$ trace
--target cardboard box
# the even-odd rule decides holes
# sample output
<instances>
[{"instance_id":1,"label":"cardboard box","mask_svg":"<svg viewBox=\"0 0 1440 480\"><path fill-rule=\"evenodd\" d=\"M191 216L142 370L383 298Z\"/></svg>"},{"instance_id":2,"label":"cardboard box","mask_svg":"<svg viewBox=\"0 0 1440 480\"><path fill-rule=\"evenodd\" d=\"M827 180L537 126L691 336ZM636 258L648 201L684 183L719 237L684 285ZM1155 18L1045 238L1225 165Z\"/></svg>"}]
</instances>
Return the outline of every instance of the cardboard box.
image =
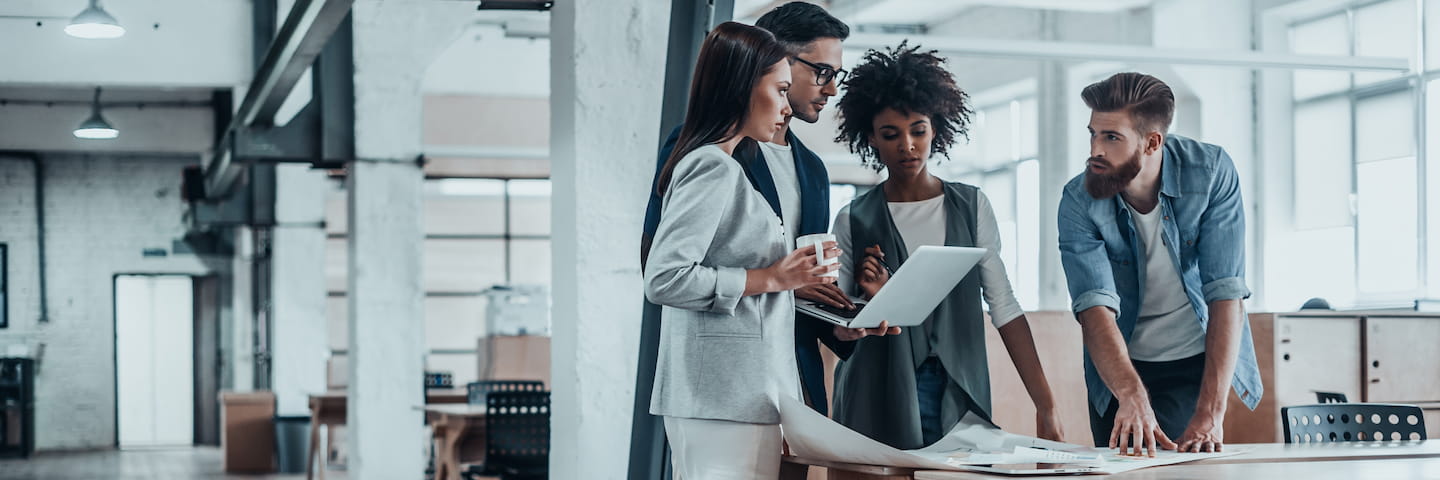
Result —
<instances>
[{"instance_id":1,"label":"cardboard box","mask_svg":"<svg viewBox=\"0 0 1440 480\"><path fill-rule=\"evenodd\" d=\"M267 391L251 392L220 392L222 430L221 435L222 467L225 472L254 473L270 473L276 471L274 418L276 407L275 394Z\"/></svg>"},{"instance_id":2,"label":"cardboard box","mask_svg":"<svg viewBox=\"0 0 1440 480\"><path fill-rule=\"evenodd\" d=\"M479 338L478 347L479 376L481 380L542 380L549 388L550 372L550 338L546 336L520 335L522 336L496 336Z\"/></svg>"}]
</instances>

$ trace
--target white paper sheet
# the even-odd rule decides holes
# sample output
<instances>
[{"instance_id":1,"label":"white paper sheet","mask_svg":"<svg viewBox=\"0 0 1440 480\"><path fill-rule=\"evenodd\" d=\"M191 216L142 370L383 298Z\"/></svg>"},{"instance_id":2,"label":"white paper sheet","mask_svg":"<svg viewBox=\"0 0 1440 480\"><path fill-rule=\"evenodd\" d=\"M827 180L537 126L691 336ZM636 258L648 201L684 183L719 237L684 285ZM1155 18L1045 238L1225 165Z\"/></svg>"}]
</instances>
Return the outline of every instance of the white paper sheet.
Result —
<instances>
[{"instance_id":1,"label":"white paper sheet","mask_svg":"<svg viewBox=\"0 0 1440 480\"><path fill-rule=\"evenodd\" d=\"M1118 456L1118 449L1106 449L1104 455L1105 463L1097 466L1100 472L1112 474L1143 468L1175 464L1214 458L1236 455L1246 452L1241 448L1227 447L1226 451L1222 452L1202 453L1186 453L1164 450L1157 450L1154 458L1139 456Z\"/></svg>"},{"instance_id":2,"label":"white paper sheet","mask_svg":"<svg viewBox=\"0 0 1440 480\"><path fill-rule=\"evenodd\" d=\"M1020 446L1016 446L1010 452L1000 453L952 453L945 463L956 466L967 465L1014 464L1029 463L1055 463L1096 465L1105 463L1104 455L1098 452L1084 453L1077 453L1042 449Z\"/></svg>"},{"instance_id":3,"label":"white paper sheet","mask_svg":"<svg viewBox=\"0 0 1440 480\"><path fill-rule=\"evenodd\" d=\"M1102 473L1117 473L1136 469L1240 454L1243 450L1233 449L1217 453L1181 453L1170 451L1157 451L1155 458L1119 456L1117 449L1099 449L1008 433L973 414L968 414L938 442L924 448L913 450L900 450L871 439L831 420L793 398L782 398L780 402L781 424L783 433L792 453L800 457L816 460L922 469L964 470L966 464L1019 463L1048 463L1064 457L1075 461L1061 460L1055 463L1071 463L1097 466Z\"/></svg>"}]
</instances>

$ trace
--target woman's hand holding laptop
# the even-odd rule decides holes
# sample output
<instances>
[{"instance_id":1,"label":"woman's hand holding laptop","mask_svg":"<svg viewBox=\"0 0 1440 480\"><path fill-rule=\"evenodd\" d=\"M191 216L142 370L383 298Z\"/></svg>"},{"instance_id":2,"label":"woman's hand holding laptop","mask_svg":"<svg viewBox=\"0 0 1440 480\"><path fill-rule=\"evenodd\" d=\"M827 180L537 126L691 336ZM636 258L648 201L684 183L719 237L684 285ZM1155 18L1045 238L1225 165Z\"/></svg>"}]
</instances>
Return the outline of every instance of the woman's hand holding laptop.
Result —
<instances>
[{"instance_id":1,"label":"woman's hand holding laptop","mask_svg":"<svg viewBox=\"0 0 1440 480\"><path fill-rule=\"evenodd\" d=\"M852 310L857 307L840 288L832 283L822 283L820 284L809 285L796 289L795 294L798 298L825 304L834 307ZM900 327L890 327L887 322L883 322L876 328L848 328L837 325L833 327L834 335L841 341L854 341L867 336L874 336L895 335L901 332ZM867 249L867 253L873 250L883 256L877 245L871 249ZM888 272L884 277L888 279Z\"/></svg>"},{"instance_id":2,"label":"woman's hand holding laptop","mask_svg":"<svg viewBox=\"0 0 1440 480\"><path fill-rule=\"evenodd\" d=\"M888 327L888 321L882 321L878 327L872 328L855 328L855 329L838 326L834 326L834 334L840 341L854 341L867 336L873 336L896 335L901 333L901 327Z\"/></svg>"}]
</instances>

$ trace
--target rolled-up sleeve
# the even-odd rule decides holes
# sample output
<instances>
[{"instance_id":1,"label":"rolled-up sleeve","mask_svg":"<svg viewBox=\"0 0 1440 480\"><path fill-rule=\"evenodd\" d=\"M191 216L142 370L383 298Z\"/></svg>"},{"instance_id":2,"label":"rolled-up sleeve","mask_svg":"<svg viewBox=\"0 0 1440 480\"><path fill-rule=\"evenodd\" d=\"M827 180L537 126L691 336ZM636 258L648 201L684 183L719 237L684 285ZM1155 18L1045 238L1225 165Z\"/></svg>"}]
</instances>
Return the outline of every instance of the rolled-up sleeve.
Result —
<instances>
[{"instance_id":1,"label":"rolled-up sleeve","mask_svg":"<svg viewBox=\"0 0 1440 480\"><path fill-rule=\"evenodd\" d=\"M736 175L743 182L743 174L727 159L687 158L676 167L667 192L645 272L645 293L652 303L678 308L730 315L743 296L746 280L746 268L706 264L706 257L714 241L721 219L725 218L735 196Z\"/></svg>"},{"instance_id":2,"label":"rolled-up sleeve","mask_svg":"<svg viewBox=\"0 0 1440 480\"><path fill-rule=\"evenodd\" d=\"M1000 254L1002 247L998 224L991 204L984 192L977 192L975 243L977 247L985 248L987 252L978 264L982 289L982 296L988 306L992 324L997 328L1002 327L1011 321L1022 316L1024 312L1015 296Z\"/></svg>"},{"instance_id":3,"label":"rolled-up sleeve","mask_svg":"<svg viewBox=\"0 0 1440 480\"><path fill-rule=\"evenodd\" d=\"M1220 149L1217 153L1214 173L1211 180L1208 205L1201 217L1197 231L1196 248L1203 295L1207 303L1223 300L1250 298L1251 293L1245 282L1245 217L1238 176L1232 160L1224 150Z\"/></svg>"},{"instance_id":4,"label":"rolled-up sleeve","mask_svg":"<svg viewBox=\"0 0 1440 480\"><path fill-rule=\"evenodd\" d=\"M1067 284L1072 300L1072 311L1076 314L1097 306L1103 306L1115 311L1117 318L1120 313L1120 302L1104 242L1096 225L1084 211L1072 192L1068 190L1062 197L1058 214L1059 247Z\"/></svg>"},{"instance_id":5,"label":"rolled-up sleeve","mask_svg":"<svg viewBox=\"0 0 1440 480\"><path fill-rule=\"evenodd\" d=\"M1073 295L1072 310L1076 314L1097 306L1102 306L1111 309L1118 316L1120 312L1120 300L1117 294L1113 291L1101 289L1094 289L1082 293L1077 296Z\"/></svg>"}]
</instances>

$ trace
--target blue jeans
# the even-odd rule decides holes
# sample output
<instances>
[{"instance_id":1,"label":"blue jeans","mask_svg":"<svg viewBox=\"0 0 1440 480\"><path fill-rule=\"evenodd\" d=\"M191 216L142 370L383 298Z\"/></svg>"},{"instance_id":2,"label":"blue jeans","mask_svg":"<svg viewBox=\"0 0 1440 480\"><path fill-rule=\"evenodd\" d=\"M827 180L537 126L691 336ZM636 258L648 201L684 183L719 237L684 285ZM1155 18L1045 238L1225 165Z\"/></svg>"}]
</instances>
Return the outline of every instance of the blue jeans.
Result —
<instances>
[{"instance_id":1,"label":"blue jeans","mask_svg":"<svg viewBox=\"0 0 1440 480\"><path fill-rule=\"evenodd\" d=\"M949 381L948 376L938 357L930 357L917 368L915 373L923 442L927 446L937 441L946 433L942 427L941 410L943 396Z\"/></svg>"}]
</instances>

